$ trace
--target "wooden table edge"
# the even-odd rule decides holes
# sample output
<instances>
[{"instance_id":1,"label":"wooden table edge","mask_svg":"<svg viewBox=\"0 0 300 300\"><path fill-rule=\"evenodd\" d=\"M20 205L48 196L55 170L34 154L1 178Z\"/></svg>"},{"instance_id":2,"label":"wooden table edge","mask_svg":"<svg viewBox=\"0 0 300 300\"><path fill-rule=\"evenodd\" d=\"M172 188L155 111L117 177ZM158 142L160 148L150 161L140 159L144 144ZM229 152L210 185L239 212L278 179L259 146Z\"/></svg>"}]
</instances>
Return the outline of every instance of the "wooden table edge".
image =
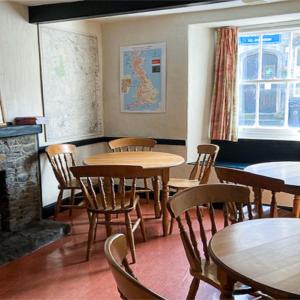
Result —
<instances>
[{"instance_id":1,"label":"wooden table edge","mask_svg":"<svg viewBox=\"0 0 300 300\"><path fill-rule=\"evenodd\" d=\"M290 292L285 292L281 290L276 289L258 282L235 271L230 268L225 264L216 256L212 250L211 244L213 239L216 235L217 234L223 230L220 230L211 238L209 242L208 249L209 255L217 267L217 269L221 268L228 276L230 278L236 282L240 282L254 288L255 290L264 292L265 293L270 296L275 297L281 297L295 299L300 299L300 294L294 294ZM247 221L244 222L251 222L251 220ZM232 224L231 226L235 225L236 224Z\"/></svg>"}]
</instances>

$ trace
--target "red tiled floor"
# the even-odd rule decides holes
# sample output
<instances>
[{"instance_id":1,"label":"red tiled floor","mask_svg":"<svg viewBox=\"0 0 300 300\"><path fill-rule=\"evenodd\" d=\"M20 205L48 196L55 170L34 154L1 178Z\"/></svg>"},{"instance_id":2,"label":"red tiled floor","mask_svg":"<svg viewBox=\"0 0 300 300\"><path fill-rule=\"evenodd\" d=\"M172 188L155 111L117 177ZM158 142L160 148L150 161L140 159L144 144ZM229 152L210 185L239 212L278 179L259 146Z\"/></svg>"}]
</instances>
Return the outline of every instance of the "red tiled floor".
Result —
<instances>
[{"instance_id":1,"label":"red tiled floor","mask_svg":"<svg viewBox=\"0 0 300 300\"><path fill-rule=\"evenodd\" d=\"M33 299L45 300L62 299L120 299L114 281L104 257L103 248L105 233L101 225L98 226L97 237L89 263L85 259L88 223L86 213L77 211L74 220L73 232L71 236L66 237L39 250L6 265L0 268L0 299L28 300ZM188 265L176 226L172 236L162 237L161 220L146 219L153 214L152 206L145 203L142 207L146 222L146 230L148 241L143 244L139 229L136 232L137 263L131 267L141 282L156 292L169 299L185 299L191 280ZM216 289L201 281L197 299L219 299L219 293ZM68 220L65 213L60 215L59 220ZM114 229L125 231L120 227Z\"/></svg>"}]
</instances>

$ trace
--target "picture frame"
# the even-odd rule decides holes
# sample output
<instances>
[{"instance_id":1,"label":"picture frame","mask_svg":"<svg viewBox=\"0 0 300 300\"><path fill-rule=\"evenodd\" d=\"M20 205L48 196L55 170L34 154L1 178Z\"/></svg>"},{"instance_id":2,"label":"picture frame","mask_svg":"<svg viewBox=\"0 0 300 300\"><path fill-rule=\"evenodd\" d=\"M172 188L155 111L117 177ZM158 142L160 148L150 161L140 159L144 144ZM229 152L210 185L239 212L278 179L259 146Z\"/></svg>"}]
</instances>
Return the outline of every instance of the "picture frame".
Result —
<instances>
[{"instance_id":1,"label":"picture frame","mask_svg":"<svg viewBox=\"0 0 300 300\"><path fill-rule=\"evenodd\" d=\"M3 107L3 103L1 93L0 94L0 127L6 127L7 125L5 116L5 112Z\"/></svg>"},{"instance_id":2,"label":"picture frame","mask_svg":"<svg viewBox=\"0 0 300 300\"><path fill-rule=\"evenodd\" d=\"M121 113L166 113L166 42L159 42L155 43L127 46L120 46L120 95Z\"/></svg>"}]
</instances>

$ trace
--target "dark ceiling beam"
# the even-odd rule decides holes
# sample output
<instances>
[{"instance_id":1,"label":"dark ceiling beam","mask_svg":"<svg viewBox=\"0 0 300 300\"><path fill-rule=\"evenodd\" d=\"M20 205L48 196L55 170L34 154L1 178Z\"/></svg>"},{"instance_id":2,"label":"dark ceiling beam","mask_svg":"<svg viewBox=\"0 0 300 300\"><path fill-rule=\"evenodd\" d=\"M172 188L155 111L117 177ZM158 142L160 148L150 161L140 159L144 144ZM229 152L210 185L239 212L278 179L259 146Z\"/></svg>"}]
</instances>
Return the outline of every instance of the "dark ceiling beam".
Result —
<instances>
[{"instance_id":1,"label":"dark ceiling beam","mask_svg":"<svg viewBox=\"0 0 300 300\"><path fill-rule=\"evenodd\" d=\"M211 4L223 2L230 2L234 0L202 0L180 1L159 1L156 0L152 1L83 1L35 6L29 7L29 23L44 23L77 19L82 19L100 17L105 17L115 15L128 14L173 8L188 7L186 6L197 5Z\"/></svg>"}]
</instances>

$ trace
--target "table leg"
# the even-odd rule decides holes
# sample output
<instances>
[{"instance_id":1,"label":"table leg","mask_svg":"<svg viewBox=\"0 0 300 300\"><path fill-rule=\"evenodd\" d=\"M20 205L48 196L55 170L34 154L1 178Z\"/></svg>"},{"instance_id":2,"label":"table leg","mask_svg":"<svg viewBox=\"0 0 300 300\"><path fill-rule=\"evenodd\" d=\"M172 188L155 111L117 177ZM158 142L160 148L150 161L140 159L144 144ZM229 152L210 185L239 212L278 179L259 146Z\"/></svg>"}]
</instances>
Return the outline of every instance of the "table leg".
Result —
<instances>
[{"instance_id":1,"label":"table leg","mask_svg":"<svg viewBox=\"0 0 300 300\"><path fill-rule=\"evenodd\" d=\"M162 217L163 235L166 236L167 236L169 227L169 217L167 209L167 203L169 194L168 191L169 173L169 169L163 169L162 176L162 204L161 202L162 210Z\"/></svg>"},{"instance_id":2,"label":"table leg","mask_svg":"<svg viewBox=\"0 0 300 300\"><path fill-rule=\"evenodd\" d=\"M300 216L300 195L295 195L293 205L293 213L296 218L299 218Z\"/></svg>"},{"instance_id":3,"label":"table leg","mask_svg":"<svg viewBox=\"0 0 300 300\"><path fill-rule=\"evenodd\" d=\"M156 176L153 178L153 182L154 198L154 204L155 214L155 218L160 218L161 214L160 199L160 195L159 180L158 176Z\"/></svg>"},{"instance_id":4,"label":"table leg","mask_svg":"<svg viewBox=\"0 0 300 300\"><path fill-rule=\"evenodd\" d=\"M227 300L234 299L233 295L234 289L234 281L222 268L218 267L217 272L217 276L220 283L220 292L221 290L220 299L223 300Z\"/></svg>"}]
</instances>

